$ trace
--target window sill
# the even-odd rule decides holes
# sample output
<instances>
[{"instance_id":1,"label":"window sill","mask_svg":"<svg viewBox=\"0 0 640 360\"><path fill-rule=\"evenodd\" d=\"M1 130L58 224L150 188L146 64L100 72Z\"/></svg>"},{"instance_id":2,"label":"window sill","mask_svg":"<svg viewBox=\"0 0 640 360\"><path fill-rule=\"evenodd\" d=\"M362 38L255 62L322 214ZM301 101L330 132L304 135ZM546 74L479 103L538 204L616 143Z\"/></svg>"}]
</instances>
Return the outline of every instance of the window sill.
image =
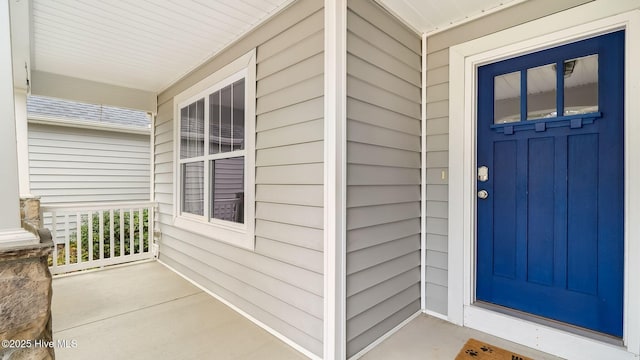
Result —
<instances>
[{"instance_id":1,"label":"window sill","mask_svg":"<svg viewBox=\"0 0 640 360\"><path fill-rule=\"evenodd\" d=\"M225 243L253 251L255 248L255 244L253 231L249 231L246 225L241 227L227 226L204 221L199 219L191 218L187 216L176 216L174 219L173 225L183 230L203 236L207 238Z\"/></svg>"}]
</instances>

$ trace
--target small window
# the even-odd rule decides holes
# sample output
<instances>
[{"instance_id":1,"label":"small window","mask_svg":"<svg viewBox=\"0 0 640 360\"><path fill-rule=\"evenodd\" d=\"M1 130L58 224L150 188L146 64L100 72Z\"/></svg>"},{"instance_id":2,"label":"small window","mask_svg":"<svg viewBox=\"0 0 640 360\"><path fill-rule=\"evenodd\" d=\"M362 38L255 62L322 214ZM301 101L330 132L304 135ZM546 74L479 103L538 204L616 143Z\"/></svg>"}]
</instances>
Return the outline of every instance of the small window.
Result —
<instances>
[{"instance_id":1,"label":"small window","mask_svg":"<svg viewBox=\"0 0 640 360\"><path fill-rule=\"evenodd\" d=\"M526 70L527 76L527 120L534 120L555 117L557 116L556 105L556 88L557 78L555 68L555 64L549 64Z\"/></svg>"},{"instance_id":2,"label":"small window","mask_svg":"<svg viewBox=\"0 0 640 360\"><path fill-rule=\"evenodd\" d=\"M521 77L520 72L514 72L503 75L496 76L494 80L494 124L500 124L520 121L520 107Z\"/></svg>"},{"instance_id":3,"label":"small window","mask_svg":"<svg viewBox=\"0 0 640 360\"><path fill-rule=\"evenodd\" d=\"M178 138L176 171L178 172L176 188L178 198L174 223L190 231L198 232L205 236L253 249L254 205L254 191L255 91L255 50L210 76L175 98Z\"/></svg>"},{"instance_id":4,"label":"small window","mask_svg":"<svg viewBox=\"0 0 640 360\"><path fill-rule=\"evenodd\" d=\"M493 128L506 134L511 134L515 131L526 130L544 131L548 127L568 126L572 128L581 128L583 124L591 124L596 118L600 117L598 102L598 54L575 58L563 59L545 64L530 64L515 71L504 73L497 72L493 78L494 85L493 104ZM505 71L514 70L512 66Z\"/></svg>"},{"instance_id":5,"label":"small window","mask_svg":"<svg viewBox=\"0 0 640 360\"><path fill-rule=\"evenodd\" d=\"M598 102L598 54L565 61L564 80L564 115L566 116L597 112L599 111Z\"/></svg>"}]
</instances>

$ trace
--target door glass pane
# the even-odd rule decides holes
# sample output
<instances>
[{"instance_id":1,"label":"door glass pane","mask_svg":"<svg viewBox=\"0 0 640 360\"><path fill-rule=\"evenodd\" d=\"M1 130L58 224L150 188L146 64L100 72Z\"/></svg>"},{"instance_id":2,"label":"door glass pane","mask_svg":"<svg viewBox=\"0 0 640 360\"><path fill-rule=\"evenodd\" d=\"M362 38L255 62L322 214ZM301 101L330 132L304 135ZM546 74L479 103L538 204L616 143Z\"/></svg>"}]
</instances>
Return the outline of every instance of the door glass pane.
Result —
<instances>
[{"instance_id":1,"label":"door glass pane","mask_svg":"<svg viewBox=\"0 0 640 360\"><path fill-rule=\"evenodd\" d=\"M564 61L564 87L565 91L564 95L565 101L564 116L589 113L598 111L598 54Z\"/></svg>"},{"instance_id":2,"label":"door glass pane","mask_svg":"<svg viewBox=\"0 0 640 360\"><path fill-rule=\"evenodd\" d=\"M521 84L520 77L520 72L514 72L494 77L494 123L497 124L507 123L520 121L520 92Z\"/></svg>"},{"instance_id":3,"label":"door glass pane","mask_svg":"<svg viewBox=\"0 0 640 360\"><path fill-rule=\"evenodd\" d=\"M527 70L527 120L533 120L553 117L557 117L556 102L556 94L557 80L555 68L555 64L548 64L543 66L532 68Z\"/></svg>"},{"instance_id":4,"label":"door glass pane","mask_svg":"<svg viewBox=\"0 0 640 360\"><path fill-rule=\"evenodd\" d=\"M233 83L233 111L232 144L233 150L240 150L244 149L244 118L245 98L244 94L245 90L244 79L243 79Z\"/></svg>"},{"instance_id":5,"label":"door glass pane","mask_svg":"<svg viewBox=\"0 0 640 360\"><path fill-rule=\"evenodd\" d=\"M182 212L203 216L204 192L204 162L200 161L198 162L188 163L182 164Z\"/></svg>"},{"instance_id":6,"label":"door glass pane","mask_svg":"<svg viewBox=\"0 0 640 360\"><path fill-rule=\"evenodd\" d=\"M211 210L212 218L240 223L244 223L244 156L231 158L221 159L211 161L211 186L212 208Z\"/></svg>"},{"instance_id":7,"label":"door glass pane","mask_svg":"<svg viewBox=\"0 0 640 360\"><path fill-rule=\"evenodd\" d=\"M201 99L181 109L180 114L180 158L182 159L200 156L204 155L204 99Z\"/></svg>"}]
</instances>

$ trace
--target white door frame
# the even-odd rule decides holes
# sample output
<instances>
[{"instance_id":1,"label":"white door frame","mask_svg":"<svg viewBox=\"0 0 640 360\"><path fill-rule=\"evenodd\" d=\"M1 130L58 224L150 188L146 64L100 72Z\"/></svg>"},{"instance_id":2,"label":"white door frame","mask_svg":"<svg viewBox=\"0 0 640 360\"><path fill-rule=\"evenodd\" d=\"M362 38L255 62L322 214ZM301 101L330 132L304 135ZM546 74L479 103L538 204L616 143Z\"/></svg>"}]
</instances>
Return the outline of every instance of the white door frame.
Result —
<instances>
[{"instance_id":1,"label":"white door frame","mask_svg":"<svg viewBox=\"0 0 640 360\"><path fill-rule=\"evenodd\" d=\"M640 352L640 230L636 220L640 218L640 167L634 154L640 153L640 143L631 135L640 133L640 68L640 8L637 0L596 1L474 40L450 48L449 165L449 233L448 317L449 321L476 329L534 348L566 358L601 358L634 359ZM617 346L474 306L475 295L476 143L476 75L478 66L518 55L565 44L619 29L626 29L625 48L625 238L624 297L624 346Z\"/></svg>"}]
</instances>

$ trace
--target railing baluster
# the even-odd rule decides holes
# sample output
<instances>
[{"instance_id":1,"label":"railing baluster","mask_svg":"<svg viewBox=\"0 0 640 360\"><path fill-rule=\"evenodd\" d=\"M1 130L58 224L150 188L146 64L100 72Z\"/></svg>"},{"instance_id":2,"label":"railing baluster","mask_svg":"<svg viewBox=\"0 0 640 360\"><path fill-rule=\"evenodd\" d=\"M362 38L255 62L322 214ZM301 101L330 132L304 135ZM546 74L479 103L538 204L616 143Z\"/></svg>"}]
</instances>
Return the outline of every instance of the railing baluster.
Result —
<instances>
[{"instance_id":1,"label":"railing baluster","mask_svg":"<svg viewBox=\"0 0 640 360\"><path fill-rule=\"evenodd\" d=\"M140 208L139 211L139 253L143 253L144 251L144 229L143 212L143 208Z\"/></svg>"},{"instance_id":2,"label":"railing baluster","mask_svg":"<svg viewBox=\"0 0 640 360\"><path fill-rule=\"evenodd\" d=\"M100 210L98 214L99 218L99 259L103 259L104 257L104 211Z\"/></svg>"},{"instance_id":3,"label":"railing baluster","mask_svg":"<svg viewBox=\"0 0 640 360\"><path fill-rule=\"evenodd\" d=\"M134 239L135 235L134 209L129 209L129 255L133 255L135 251Z\"/></svg>"},{"instance_id":4,"label":"railing baluster","mask_svg":"<svg viewBox=\"0 0 640 360\"><path fill-rule=\"evenodd\" d=\"M124 228L125 230L124 223L124 218L123 209L119 209L120 219L120 251L119 256L123 256L125 255L124 250L125 252L124 241L124 237L125 233Z\"/></svg>"},{"instance_id":5,"label":"railing baluster","mask_svg":"<svg viewBox=\"0 0 640 360\"><path fill-rule=\"evenodd\" d=\"M69 265L70 263L70 233L69 214L65 214L65 261L64 265Z\"/></svg>"},{"instance_id":6,"label":"railing baluster","mask_svg":"<svg viewBox=\"0 0 640 360\"><path fill-rule=\"evenodd\" d=\"M76 238L77 256L76 263L78 264L82 262L82 247L81 228L82 216L80 212L76 212L76 229L77 227Z\"/></svg>"},{"instance_id":7,"label":"railing baluster","mask_svg":"<svg viewBox=\"0 0 640 360\"><path fill-rule=\"evenodd\" d=\"M93 247L94 249L93 242L93 213L92 211L88 211L87 217L88 229L88 261L93 261Z\"/></svg>"},{"instance_id":8,"label":"railing baluster","mask_svg":"<svg viewBox=\"0 0 640 360\"><path fill-rule=\"evenodd\" d=\"M148 224L149 222L148 231L149 231L148 238L148 247L151 254L153 254L155 241L155 235L154 231L155 221L155 209L153 206L149 206L148 209Z\"/></svg>"},{"instance_id":9,"label":"railing baluster","mask_svg":"<svg viewBox=\"0 0 640 360\"><path fill-rule=\"evenodd\" d=\"M53 252L52 257L52 264L54 269L57 268L58 262L58 251L57 230L57 214L55 210L51 212L53 221L52 219L52 237L54 244ZM40 219L44 219L43 217Z\"/></svg>"},{"instance_id":10,"label":"railing baluster","mask_svg":"<svg viewBox=\"0 0 640 360\"><path fill-rule=\"evenodd\" d=\"M114 220L114 210L110 208L109 212L109 216L110 236L110 258L114 258L115 254L115 246L114 233L115 229Z\"/></svg>"}]
</instances>

